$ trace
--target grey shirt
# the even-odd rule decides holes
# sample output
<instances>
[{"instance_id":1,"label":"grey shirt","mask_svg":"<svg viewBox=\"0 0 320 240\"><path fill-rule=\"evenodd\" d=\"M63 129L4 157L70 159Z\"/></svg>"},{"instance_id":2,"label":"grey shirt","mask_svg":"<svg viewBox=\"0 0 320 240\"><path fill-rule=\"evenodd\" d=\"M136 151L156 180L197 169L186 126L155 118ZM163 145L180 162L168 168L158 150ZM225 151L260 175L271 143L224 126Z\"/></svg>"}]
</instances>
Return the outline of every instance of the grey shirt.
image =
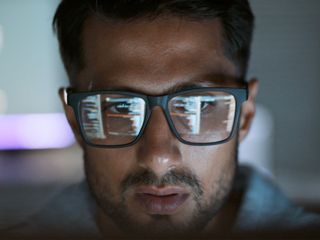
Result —
<instances>
[{"instance_id":1,"label":"grey shirt","mask_svg":"<svg viewBox=\"0 0 320 240\"><path fill-rule=\"evenodd\" d=\"M242 166L239 169L235 182L235 191L243 191L243 196L240 209L235 224L233 228L235 232L240 231L257 231L269 229L278 229L287 230L303 228L311 225L320 226L320 216L315 214L304 211L304 209L295 205L289 201L269 178L251 168ZM78 184L66 187L56 192L47 203L33 214L25 219L21 219L16 223L9 221L9 225L0 221L0 232L5 235L26 236L31 236L35 234L38 236L45 236L54 233L58 236L68 237L69 236L83 236L83 238L99 238L101 237L94 218L94 210L95 204L90 194L86 183L84 182ZM6 219L2 215L2 219Z\"/></svg>"}]
</instances>

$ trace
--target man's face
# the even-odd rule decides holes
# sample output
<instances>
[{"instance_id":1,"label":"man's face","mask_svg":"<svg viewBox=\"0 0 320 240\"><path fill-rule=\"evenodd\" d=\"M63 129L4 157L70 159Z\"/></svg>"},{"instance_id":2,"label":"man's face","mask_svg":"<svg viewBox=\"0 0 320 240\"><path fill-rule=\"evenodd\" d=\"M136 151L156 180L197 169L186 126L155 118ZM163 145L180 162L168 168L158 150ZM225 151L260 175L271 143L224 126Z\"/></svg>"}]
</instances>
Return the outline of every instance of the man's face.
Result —
<instances>
[{"instance_id":1,"label":"man's face","mask_svg":"<svg viewBox=\"0 0 320 240\"><path fill-rule=\"evenodd\" d=\"M142 137L134 146L113 149L107 148L95 148L83 144L85 159L85 169L89 185L105 219L127 233L167 235L175 233L185 233L198 231L210 222L226 199L232 185L236 164L237 137L226 143L212 146L192 146L181 143L171 132L161 107L155 107ZM235 86L234 80L238 77L234 64L225 57L224 53L221 27L218 20L202 21L193 21L172 17L164 17L153 20L144 19L120 23L94 18L87 19L84 27L83 40L84 67L75 78L77 90L82 91L113 89L131 91L151 95L163 95L185 86Z\"/></svg>"}]
</instances>

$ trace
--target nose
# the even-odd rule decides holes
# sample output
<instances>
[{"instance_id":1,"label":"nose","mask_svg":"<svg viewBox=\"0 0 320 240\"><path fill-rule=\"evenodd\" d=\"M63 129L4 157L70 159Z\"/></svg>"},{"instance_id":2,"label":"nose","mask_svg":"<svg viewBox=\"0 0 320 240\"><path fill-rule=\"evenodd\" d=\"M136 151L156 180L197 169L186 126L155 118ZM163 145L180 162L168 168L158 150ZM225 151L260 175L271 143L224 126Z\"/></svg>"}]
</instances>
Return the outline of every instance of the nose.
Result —
<instances>
[{"instance_id":1,"label":"nose","mask_svg":"<svg viewBox=\"0 0 320 240\"><path fill-rule=\"evenodd\" d=\"M158 106L153 109L150 119L142 136L139 142L139 148L137 153L137 157L140 167L151 170L159 177L163 176L164 174L173 169L178 168L182 164L181 153L179 149L180 142L176 138L171 131L162 109Z\"/></svg>"}]
</instances>

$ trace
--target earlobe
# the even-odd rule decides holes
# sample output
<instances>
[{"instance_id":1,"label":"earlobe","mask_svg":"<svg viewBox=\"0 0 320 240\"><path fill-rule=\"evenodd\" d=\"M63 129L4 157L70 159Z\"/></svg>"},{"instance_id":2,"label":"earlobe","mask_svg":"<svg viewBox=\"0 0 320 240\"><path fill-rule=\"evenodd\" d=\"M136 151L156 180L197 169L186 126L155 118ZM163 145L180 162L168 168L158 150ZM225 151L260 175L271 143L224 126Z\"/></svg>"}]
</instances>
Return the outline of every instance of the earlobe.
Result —
<instances>
[{"instance_id":1,"label":"earlobe","mask_svg":"<svg viewBox=\"0 0 320 240\"><path fill-rule=\"evenodd\" d=\"M241 113L240 120L239 133L238 137L239 143L240 141L241 143L248 133L252 123L252 121L254 117L256 108L255 107L255 99L258 92L258 80L254 78L255 79L251 79L248 83L248 89L249 93L248 100L244 103L243 104L241 108Z\"/></svg>"},{"instance_id":2,"label":"earlobe","mask_svg":"<svg viewBox=\"0 0 320 240\"><path fill-rule=\"evenodd\" d=\"M59 91L59 96L63 106L66 117L70 126L71 127L77 141L82 148L84 145L84 143L81 137L79 128L75 117L74 112L71 106L67 105L66 98L64 90L64 88L60 88Z\"/></svg>"}]
</instances>

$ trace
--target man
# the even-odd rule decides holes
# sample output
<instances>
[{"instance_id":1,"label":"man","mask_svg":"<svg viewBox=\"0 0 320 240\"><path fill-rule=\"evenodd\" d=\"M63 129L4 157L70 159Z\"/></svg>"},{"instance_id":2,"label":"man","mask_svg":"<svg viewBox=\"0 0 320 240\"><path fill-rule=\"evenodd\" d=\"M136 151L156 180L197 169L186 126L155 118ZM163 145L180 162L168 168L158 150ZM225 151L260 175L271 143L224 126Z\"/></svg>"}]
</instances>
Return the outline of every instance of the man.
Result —
<instances>
[{"instance_id":1,"label":"man","mask_svg":"<svg viewBox=\"0 0 320 240\"><path fill-rule=\"evenodd\" d=\"M116 238L145 237L210 237L232 232L254 230L266 230L276 226L284 230L304 227L316 221L316 216L306 213L301 209L290 204L272 184L269 180L248 168L238 167L237 154L238 145L248 133L255 111L255 99L259 83L254 79L246 81L246 73L249 56L254 19L247 0L206 1L174 0L161 1L151 0L141 1L63 0L58 8L54 21L58 36L63 61L70 80L70 88L60 90L60 96L69 122L79 143L83 147L86 177L91 195L85 195L85 184L65 191L41 214L36 214L33 221L49 232L50 227L56 232L82 233Z\"/></svg>"},{"instance_id":2,"label":"man","mask_svg":"<svg viewBox=\"0 0 320 240\"><path fill-rule=\"evenodd\" d=\"M63 1L55 18L62 55L71 82L71 90L60 92L68 119L80 144L84 150L86 174L90 189L99 207L98 224L104 234L114 236L129 234L140 236L163 236L188 235L202 231L206 234L227 229L232 225L237 211L237 203L230 194L236 172L236 163L238 142L247 134L254 112L254 100L257 90L257 80L249 81L247 90L244 80L252 31L253 19L246 1L88 1ZM240 115L241 103L246 100Z\"/></svg>"}]
</instances>

